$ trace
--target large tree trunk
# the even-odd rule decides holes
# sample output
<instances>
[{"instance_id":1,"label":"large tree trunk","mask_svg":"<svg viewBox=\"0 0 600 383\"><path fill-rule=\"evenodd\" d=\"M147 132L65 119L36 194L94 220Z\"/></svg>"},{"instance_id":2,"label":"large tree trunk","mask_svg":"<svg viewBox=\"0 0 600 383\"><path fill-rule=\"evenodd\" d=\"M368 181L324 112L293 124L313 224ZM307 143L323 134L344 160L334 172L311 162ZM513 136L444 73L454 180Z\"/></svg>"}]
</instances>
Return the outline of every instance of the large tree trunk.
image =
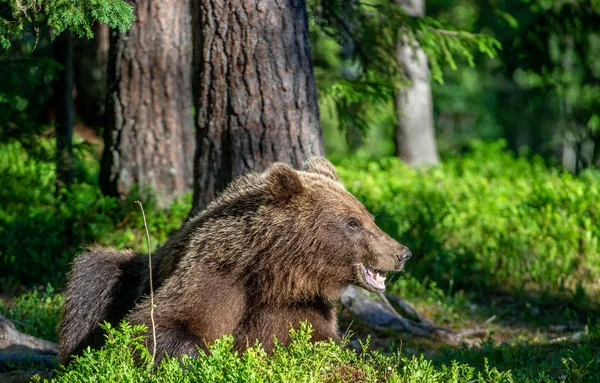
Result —
<instances>
[{"instance_id":1,"label":"large tree trunk","mask_svg":"<svg viewBox=\"0 0 600 383\"><path fill-rule=\"evenodd\" d=\"M88 125L94 127L101 126L105 126L106 100L107 92L107 65L109 49L109 30L108 25L101 23L94 24L94 35L93 39L82 38L77 40L75 46L75 81L77 92L75 102L77 109L78 116Z\"/></svg>"},{"instance_id":2,"label":"large tree trunk","mask_svg":"<svg viewBox=\"0 0 600 383\"><path fill-rule=\"evenodd\" d=\"M396 135L396 154L408 164L412 166L429 165L439 163L439 157L435 138L433 120L433 106L429 76L429 72L427 56L418 45L411 44L402 38L397 47L397 59L405 74L411 82L410 87L399 90L396 100L398 115L398 125ZM396 0L396 3L403 7L410 16L425 16L425 0Z\"/></svg>"},{"instance_id":3,"label":"large tree trunk","mask_svg":"<svg viewBox=\"0 0 600 383\"><path fill-rule=\"evenodd\" d=\"M57 37L53 43L53 52L54 60L63 66L53 86L55 109L55 129L57 156L56 164L57 182L57 193L63 188L69 188L74 181L73 152L72 143L74 114L73 107L73 51L72 36L70 32L64 32Z\"/></svg>"},{"instance_id":4,"label":"large tree trunk","mask_svg":"<svg viewBox=\"0 0 600 383\"><path fill-rule=\"evenodd\" d=\"M182 0L169 0L159 1L141 0L134 3L136 18L131 29L122 35L112 31L108 68L109 84L107 111L108 122L105 134L105 145L101 173L101 186L104 193L122 197L136 185L141 189L152 188L157 194L159 204L165 206L192 187L192 159L194 149L191 88L191 31L189 2Z\"/></svg>"},{"instance_id":5,"label":"large tree trunk","mask_svg":"<svg viewBox=\"0 0 600 383\"><path fill-rule=\"evenodd\" d=\"M298 167L305 158L324 153L308 31L305 0L262 0L247 2L236 0L195 0L193 4L194 51L194 96L196 111L196 152L194 162L194 203L190 216L202 210L229 181L248 170L262 171L274 161L283 161Z\"/></svg>"}]
</instances>

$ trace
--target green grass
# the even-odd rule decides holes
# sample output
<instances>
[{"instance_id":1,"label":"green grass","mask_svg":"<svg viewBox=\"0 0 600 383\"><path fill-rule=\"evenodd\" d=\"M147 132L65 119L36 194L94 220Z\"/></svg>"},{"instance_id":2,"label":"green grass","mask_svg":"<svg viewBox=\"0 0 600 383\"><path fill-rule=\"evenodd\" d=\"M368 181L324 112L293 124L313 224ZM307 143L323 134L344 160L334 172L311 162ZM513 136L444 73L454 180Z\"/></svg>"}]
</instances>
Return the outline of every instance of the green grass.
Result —
<instances>
[{"instance_id":1,"label":"green grass","mask_svg":"<svg viewBox=\"0 0 600 383\"><path fill-rule=\"evenodd\" d=\"M592 333L580 341L566 341L558 343L538 343L534 342L513 344L504 343L496 346L493 342L484 342L481 349L467 349L447 351L438 356L434 357L434 364L440 366L459 360L477 368L483 368L487 364L501 371L510 371L515 382L598 382L600 378L600 327L592 327Z\"/></svg>"}]
</instances>

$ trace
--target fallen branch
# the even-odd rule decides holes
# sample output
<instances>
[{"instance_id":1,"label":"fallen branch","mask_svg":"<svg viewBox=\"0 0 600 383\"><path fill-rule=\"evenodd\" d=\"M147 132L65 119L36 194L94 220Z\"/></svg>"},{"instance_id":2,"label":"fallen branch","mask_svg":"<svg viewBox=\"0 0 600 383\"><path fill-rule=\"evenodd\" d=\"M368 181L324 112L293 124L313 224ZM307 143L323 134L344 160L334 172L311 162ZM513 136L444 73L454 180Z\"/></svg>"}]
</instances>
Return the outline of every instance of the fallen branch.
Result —
<instances>
[{"instance_id":1,"label":"fallen branch","mask_svg":"<svg viewBox=\"0 0 600 383\"><path fill-rule=\"evenodd\" d=\"M583 331L580 331L574 334L557 338L550 340L550 343L558 343L570 341L578 341L589 334L589 330L587 325L586 324Z\"/></svg>"},{"instance_id":2,"label":"fallen branch","mask_svg":"<svg viewBox=\"0 0 600 383\"><path fill-rule=\"evenodd\" d=\"M42 366L51 369L58 367L58 348L57 344L22 333L16 329L14 324L0 313L0 373L0 381L5 382L29 382L34 375L39 375L44 378L51 378L52 371L27 370L5 371L16 368L14 366L24 365L26 369L33 365Z\"/></svg>"},{"instance_id":3,"label":"fallen branch","mask_svg":"<svg viewBox=\"0 0 600 383\"><path fill-rule=\"evenodd\" d=\"M434 324L427 318L422 316L403 299L393 294L386 293L385 295L381 294L380 293L380 297L388 304L386 305L392 306L390 301L397 305L400 310L399 314L408 319L414 320L418 322L425 323Z\"/></svg>"},{"instance_id":4,"label":"fallen branch","mask_svg":"<svg viewBox=\"0 0 600 383\"><path fill-rule=\"evenodd\" d=\"M478 326L473 328L464 329L457 332L458 335L462 337L471 337L477 335L482 335L488 332L489 331L487 327L485 327L496 319L496 315L493 315L493 316L489 318L484 322L482 326Z\"/></svg>"},{"instance_id":5,"label":"fallen branch","mask_svg":"<svg viewBox=\"0 0 600 383\"><path fill-rule=\"evenodd\" d=\"M393 330L411 335L442 340L449 344L458 346L464 344L471 346L475 344L472 340L466 339L454 331L443 327L437 326L417 315L420 320L408 319L399 314L382 293L380 296L383 302L378 302L372 299L367 292L355 286L348 286L343 290L341 298L342 305L346 308L358 319L379 330ZM411 308L407 311L417 313Z\"/></svg>"},{"instance_id":6,"label":"fallen branch","mask_svg":"<svg viewBox=\"0 0 600 383\"><path fill-rule=\"evenodd\" d=\"M58 347L56 343L37 338L20 332L15 328L14 324L0 313L0 354L32 354L51 355L56 356L58 352Z\"/></svg>"}]
</instances>

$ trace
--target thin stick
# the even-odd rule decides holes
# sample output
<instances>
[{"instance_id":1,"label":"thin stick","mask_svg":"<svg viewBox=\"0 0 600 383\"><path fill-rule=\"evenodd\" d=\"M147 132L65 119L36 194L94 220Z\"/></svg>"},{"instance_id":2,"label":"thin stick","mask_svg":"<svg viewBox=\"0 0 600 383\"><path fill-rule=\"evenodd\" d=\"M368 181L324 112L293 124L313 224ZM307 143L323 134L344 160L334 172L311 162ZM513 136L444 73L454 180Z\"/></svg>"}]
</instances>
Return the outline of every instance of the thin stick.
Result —
<instances>
[{"instance_id":1,"label":"thin stick","mask_svg":"<svg viewBox=\"0 0 600 383\"><path fill-rule=\"evenodd\" d=\"M145 215L142 203L139 201L134 201L139 205L142 212L145 230L146 232L148 248L148 258L149 276L150 298L151 309L150 312L152 328L153 339L152 365L155 361L156 349L156 332L154 318L154 308L153 295L152 272L152 264L150 248L150 238Z\"/></svg>"}]
</instances>

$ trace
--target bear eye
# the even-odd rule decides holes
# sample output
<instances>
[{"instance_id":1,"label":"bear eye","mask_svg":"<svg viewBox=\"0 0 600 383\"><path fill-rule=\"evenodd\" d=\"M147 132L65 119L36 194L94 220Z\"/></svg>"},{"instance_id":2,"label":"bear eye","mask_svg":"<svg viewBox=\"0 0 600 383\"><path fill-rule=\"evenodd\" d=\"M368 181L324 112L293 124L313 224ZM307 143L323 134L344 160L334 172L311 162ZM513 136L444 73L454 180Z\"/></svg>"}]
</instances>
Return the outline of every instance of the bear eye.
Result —
<instances>
[{"instance_id":1,"label":"bear eye","mask_svg":"<svg viewBox=\"0 0 600 383\"><path fill-rule=\"evenodd\" d=\"M351 219L348 223L348 225L351 229L356 230L360 229L361 227L359 223L354 219Z\"/></svg>"}]
</instances>

